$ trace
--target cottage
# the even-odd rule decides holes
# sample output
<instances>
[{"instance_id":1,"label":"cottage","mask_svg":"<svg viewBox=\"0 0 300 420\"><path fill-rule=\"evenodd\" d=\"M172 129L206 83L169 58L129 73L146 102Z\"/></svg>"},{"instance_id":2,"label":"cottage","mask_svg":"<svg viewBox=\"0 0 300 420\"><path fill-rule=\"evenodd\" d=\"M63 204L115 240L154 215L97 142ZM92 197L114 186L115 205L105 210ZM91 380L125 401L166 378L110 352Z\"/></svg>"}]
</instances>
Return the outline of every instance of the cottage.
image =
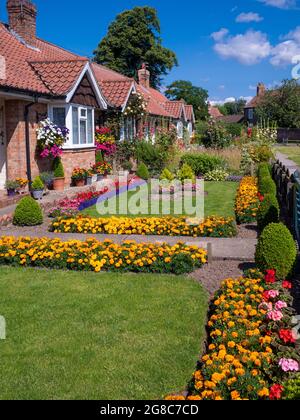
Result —
<instances>
[{"instance_id":1,"label":"cottage","mask_svg":"<svg viewBox=\"0 0 300 420\"><path fill-rule=\"evenodd\" d=\"M245 122L250 126L254 126L257 122L257 117L255 111L256 109L259 105L261 100L264 96L266 92L266 88L264 84L263 83L259 83L257 87L257 94L251 101L247 103L244 109L244 116Z\"/></svg>"},{"instance_id":2,"label":"cottage","mask_svg":"<svg viewBox=\"0 0 300 420\"><path fill-rule=\"evenodd\" d=\"M150 74L144 64L139 72L139 82L124 76L98 64L92 63L85 57L79 56L38 38L36 34L36 22L37 8L30 0L7 0L9 24L0 23L0 189L4 187L6 179L14 179L18 177L26 177L30 180L40 172L48 169L48 161L36 155L36 130L40 121L48 117L59 126L67 127L70 132L68 140L64 145L63 161L67 181L71 181L71 174L74 166L86 167L95 162L95 143L94 136L95 126L103 124L112 112L121 114L120 139L135 138L140 131L147 138L155 139L155 132L160 126L168 127L172 124L176 126L179 138L184 137L184 129L192 136L195 120L193 108L183 102L171 102L158 91L150 87ZM142 114L131 116L126 112L129 103L138 93L144 99L146 119Z\"/></svg>"}]
</instances>

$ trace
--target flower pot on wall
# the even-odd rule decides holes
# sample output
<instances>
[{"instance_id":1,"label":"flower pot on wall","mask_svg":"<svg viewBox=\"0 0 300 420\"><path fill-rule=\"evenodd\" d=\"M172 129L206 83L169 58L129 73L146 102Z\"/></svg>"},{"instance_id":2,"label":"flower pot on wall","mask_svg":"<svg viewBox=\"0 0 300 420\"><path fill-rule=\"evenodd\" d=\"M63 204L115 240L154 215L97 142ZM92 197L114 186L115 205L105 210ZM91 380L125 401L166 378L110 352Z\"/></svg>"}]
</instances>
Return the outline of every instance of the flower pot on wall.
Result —
<instances>
[{"instance_id":1,"label":"flower pot on wall","mask_svg":"<svg viewBox=\"0 0 300 420\"><path fill-rule=\"evenodd\" d=\"M64 191L65 185L65 178L54 178L53 181L53 189L56 191Z\"/></svg>"},{"instance_id":2,"label":"flower pot on wall","mask_svg":"<svg viewBox=\"0 0 300 420\"><path fill-rule=\"evenodd\" d=\"M7 189L7 193L8 197L12 197L16 196L16 192L15 189Z\"/></svg>"},{"instance_id":3,"label":"flower pot on wall","mask_svg":"<svg viewBox=\"0 0 300 420\"><path fill-rule=\"evenodd\" d=\"M97 182L99 182L103 180L104 179L104 175L100 174L97 174Z\"/></svg>"},{"instance_id":4,"label":"flower pot on wall","mask_svg":"<svg viewBox=\"0 0 300 420\"><path fill-rule=\"evenodd\" d=\"M92 185L93 179L93 177L92 176L88 176L87 179L87 184L88 186Z\"/></svg>"},{"instance_id":5,"label":"flower pot on wall","mask_svg":"<svg viewBox=\"0 0 300 420\"><path fill-rule=\"evenodd\" d=\"M32 193L33 198L36 200L41 200L43 197L44 190L33 190Z\"/></svg>"},{"instance_id":6,"label":"flower pot on wall","mask_svg":"<svg viewBox=\"0 0 300 420\"><path fill-rule=\"evenodd\" d=\"M98 182L97 181L97 175L93 175L92 179L92 183Z\"/></svg>"}]
</instances>

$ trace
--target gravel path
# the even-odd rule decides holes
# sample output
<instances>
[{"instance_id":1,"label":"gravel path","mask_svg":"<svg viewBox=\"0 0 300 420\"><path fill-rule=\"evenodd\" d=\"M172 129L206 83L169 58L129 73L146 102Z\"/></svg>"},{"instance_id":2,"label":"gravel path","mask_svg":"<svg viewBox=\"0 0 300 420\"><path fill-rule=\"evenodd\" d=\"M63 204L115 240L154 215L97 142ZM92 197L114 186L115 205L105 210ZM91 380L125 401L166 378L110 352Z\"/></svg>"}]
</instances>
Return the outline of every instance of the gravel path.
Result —
<instances>
[{"instance_id":1,"label":"gravel path","mask_svg":"<svg viewBox=\"0 0 300 420\"><path fill-rule=\"evenodd\" d=\"M242 275L244 270L248 269L253 268L255 264L251 262L248 263L244 262L232 261L229 260L225 261L214 261L210 264L207 265L191 274L190 276L201 283L205 287L209 293L211 297L220 289L220 286L223 281L228 278L237 278Z\"/></svg>"}]
</instances>

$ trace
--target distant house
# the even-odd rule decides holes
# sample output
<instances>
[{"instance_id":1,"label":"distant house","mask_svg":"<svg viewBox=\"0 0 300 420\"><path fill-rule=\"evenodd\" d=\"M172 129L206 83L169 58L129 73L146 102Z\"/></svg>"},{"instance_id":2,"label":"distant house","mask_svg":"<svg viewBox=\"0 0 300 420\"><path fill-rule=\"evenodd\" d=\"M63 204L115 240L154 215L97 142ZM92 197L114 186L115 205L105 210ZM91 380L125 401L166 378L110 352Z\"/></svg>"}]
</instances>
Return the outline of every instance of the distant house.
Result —
<instances>
[{"instance_id":1,"label":"distant house","mask_svg":"<svg viewBox=\"0 0 300 420\"><path fill-rule=\"evenodd\" d=\"M244 115L226 115L228 116L223 116L218 118L217 120L226 124L242 124L244 121Z\"/></svg>"},{"instance_id":2,"label":"distant house","mask_svg":"<svg viewBox=\"0 0 300 420\"><path fill-rule=\"evenodd\" d=\"M257 122L257 118L256 113L255 111L258 106L259 105L261 100L264 96L266 92L266 88L264 84L263 83L259 83L257 87L257 95L245 106L244 110L244 114L245 122L250 126L254 126Z\"/></svg>"},{"instance_id":3,"label":"distant house","mask_svg":"<svg viewBox=\"0 0 300 420\"><path fill-rule=\"evenodd\" d=\"M209 106L209 110L208 108L209 116L212 118L216 120L224 116L217 107L210 105Z\"/></svg>"}]
</instances>

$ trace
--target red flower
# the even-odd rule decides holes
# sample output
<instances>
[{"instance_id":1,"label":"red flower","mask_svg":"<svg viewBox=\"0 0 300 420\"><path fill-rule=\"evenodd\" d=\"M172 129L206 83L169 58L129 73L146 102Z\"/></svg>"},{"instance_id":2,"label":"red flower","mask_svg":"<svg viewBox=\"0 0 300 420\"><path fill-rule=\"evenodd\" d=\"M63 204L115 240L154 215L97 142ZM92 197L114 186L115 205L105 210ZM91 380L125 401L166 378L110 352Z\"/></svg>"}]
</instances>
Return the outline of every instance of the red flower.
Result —
<instances>
[{"instance_id":1,"label":"red flower","mask_svg":"<svg viewBox=\"0 0 300 420\"><path fill-rule=\"evenodd\" d=\"M262 194L258 193L258 198L260 202L263 202L265 198Z\"/></svg>"},{"instance_id":2,"label":"red flower","mask_svg":"<svg viewBox=\"0 0 300 420\"><path fill-rule=\"evenodd\" d=\"M284 389L284 387L278 384L276 384L272 386L270 390L270 399L273 400L280 400L282 395L282 393Z\"/></svg>"},{"instance_id":3,"label":"red flower","mask_svg":"<svg viewBox=\"0 0 300 420\"><path fill-rule=\"evenodd\" d=\"M274 284L276 281L276 271L274 270L267 270L265 278L266 283L269 284Z\"/></svg>"},{"instance_id":4,"label":"red flower","mask_svg":"<svg viewBox=\"0 0 300 420\"><path fill-rule=\"evenodd\" d=\"M266 290L263 294L263 298L267 303L269 300L269 292L267 291Z\"/></svg>"},{"instance_id":5,"label":"red flower","mask_svg":"<svg viewBox=\"0 0 300 420\"><path fill-rule=\"evenodd\" d=\"M284 280L282 284L283 288L291 290L292 288L292 283L288 281Z\"/></svg>"},{"instance_id":6,"label":"red flower","mask_svg":"<svg viewBox=\"0 0 300 420\"><path fill-rule=\"evenodd\" d=\"M291 330L286 330L282 329L281 331L280 329L279 335L280 339L286 344L294 344L296 341Z\"/></svg>"}]
</instances>

